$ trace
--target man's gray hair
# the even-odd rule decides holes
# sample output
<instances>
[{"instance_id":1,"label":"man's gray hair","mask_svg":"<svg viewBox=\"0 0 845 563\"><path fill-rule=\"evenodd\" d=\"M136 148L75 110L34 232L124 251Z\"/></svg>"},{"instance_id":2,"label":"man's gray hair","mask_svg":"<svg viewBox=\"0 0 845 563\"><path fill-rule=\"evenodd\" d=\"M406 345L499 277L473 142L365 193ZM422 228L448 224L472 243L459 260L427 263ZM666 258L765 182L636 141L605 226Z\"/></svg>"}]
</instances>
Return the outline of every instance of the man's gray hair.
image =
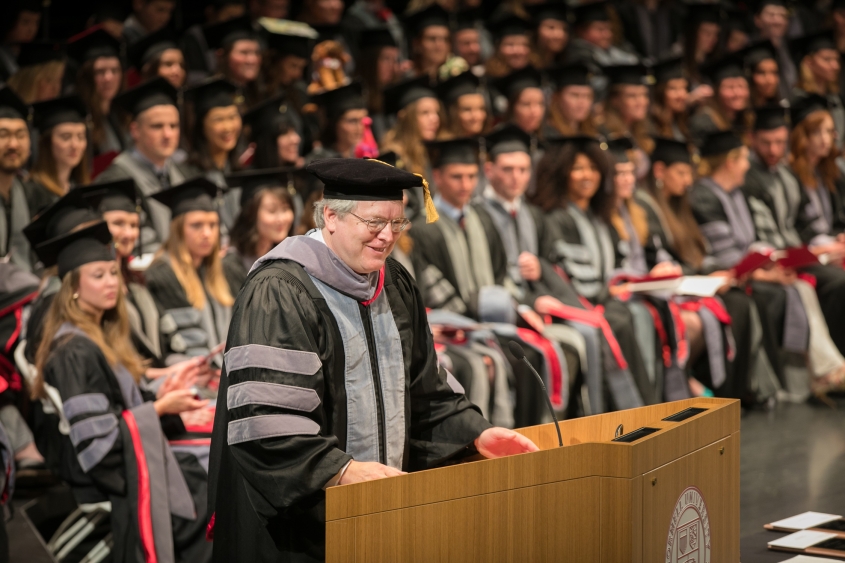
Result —
<instances>
[{"instance_id":1,"label":"man's gray hair","mask_svg":"<svg viewBox=\"0 0 845 563\"><path fill-rule=\"evenodd\" d=\"M346 215L350 213L355 209L358 202L353 200L322 199L314 203L314 221L317 229L321 229L325 227L324 215L323 210L327 208L335 212L341 219Z\"/></svg>"}]
</instances>

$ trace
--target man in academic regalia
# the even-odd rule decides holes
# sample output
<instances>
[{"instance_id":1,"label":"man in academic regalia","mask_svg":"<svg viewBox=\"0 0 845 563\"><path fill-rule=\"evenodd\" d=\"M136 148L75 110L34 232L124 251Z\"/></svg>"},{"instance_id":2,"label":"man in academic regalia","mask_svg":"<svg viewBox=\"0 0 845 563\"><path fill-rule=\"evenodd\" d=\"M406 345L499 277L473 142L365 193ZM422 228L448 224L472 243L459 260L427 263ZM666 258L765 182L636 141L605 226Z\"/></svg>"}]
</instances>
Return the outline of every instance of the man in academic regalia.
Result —
<instances>
[{"instance_id":1,"label":"man in academic regalia","mask_svg":"<svg viewBox=\"0 0 845 563\"><path fill-rule=\"evenodd\" d=\"M30 136L27 123L31 109L9 87L0 89L0 153L0 259L9 256L11 261L26 270L31 270L33 265L30 246L22 231L24 226L29 223L31 216L24 187L18 175L20 170L26 163L30 155Z\"/></svg>"},{"instance_id":2,"label":"man in academic regalia","mask_svg":"<svg viewBox=\"0 0 845 563\"><path fill-rule=\"evenodd\" d=\"M512 431L490 426L465 396L453 376L438 366L421 296L408 272L388 255L407 224L402 203L403 190L423 185L422 178L373 160L325 159L311 163L307 168L325 184L324 198L315 208L316 229L303 236L290 237L257 261L237 299L227 341L224 375L221 379L212 445L209 495L215 562L317 561L324 557L324 489L333 485L355 483L435 467L477 452L489 457L536 451L536 445ZM430 221L436 217L426 188Z\"/></svg>"},{"instance_id":3,"label":"man in academic regalia","mask_svg":"<svg viewBox=\"0 0 845 563\"><path fill-rule=\"evenodd\" d=\"M168 235L171 216L168 207L150 199L150 195L182 183L188 179L190 173L171 158L179 147L180 133L180 123L176 89L163 78L156 78L118 96L114 101L116 105L131 115L132 119L129 126L134 148L124 151L115 158L107 169L97 177L97 183L114 181L129 178L134 179L143 196L144 213L142 217L141 246L143 254L155 252Z\"/></svg>"}]
</instances>

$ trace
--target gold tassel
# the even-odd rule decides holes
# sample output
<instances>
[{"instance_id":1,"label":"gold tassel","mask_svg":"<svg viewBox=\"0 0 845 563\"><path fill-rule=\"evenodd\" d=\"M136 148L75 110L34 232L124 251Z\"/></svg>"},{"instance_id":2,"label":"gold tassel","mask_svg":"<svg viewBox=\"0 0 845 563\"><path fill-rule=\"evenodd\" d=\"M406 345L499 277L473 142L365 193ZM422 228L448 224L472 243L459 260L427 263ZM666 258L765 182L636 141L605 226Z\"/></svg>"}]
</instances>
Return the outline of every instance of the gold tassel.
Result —
<instances>
[{"instance_id":1,"label":"gold tassel","mask_svg":"<svg viewBox=\"0 0 845 563\"><path fill-rule=\"evenodd\" d=\"M421 174L414 174L422 179L423 187L423 192L426 215L426 223L431 223L435 222L440 218L432 198L428 182L423 178Z\"/></svg>"}]
</instances>

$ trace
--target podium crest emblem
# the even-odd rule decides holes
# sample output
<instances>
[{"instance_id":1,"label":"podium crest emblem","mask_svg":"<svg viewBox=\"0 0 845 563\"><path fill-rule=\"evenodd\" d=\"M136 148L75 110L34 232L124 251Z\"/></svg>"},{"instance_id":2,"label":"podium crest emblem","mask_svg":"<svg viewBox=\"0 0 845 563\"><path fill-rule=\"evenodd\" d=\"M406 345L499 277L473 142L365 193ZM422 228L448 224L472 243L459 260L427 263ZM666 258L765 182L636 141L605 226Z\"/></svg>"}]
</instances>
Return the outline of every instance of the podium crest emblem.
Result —
<instances>
[{"instance_id":1,"label":"podium crest emblem","mask_svg":"<svg viewBox=\"0 0 845 563\"><path fill-rule=\"evenodd\" d=\"M668 533L666 549L665 563L710 563L711 547L710 527L709 518L705 501L700 490L695 487L688 487L681 494L676 503L673 511Z\"/></svg>"}]
</instances>

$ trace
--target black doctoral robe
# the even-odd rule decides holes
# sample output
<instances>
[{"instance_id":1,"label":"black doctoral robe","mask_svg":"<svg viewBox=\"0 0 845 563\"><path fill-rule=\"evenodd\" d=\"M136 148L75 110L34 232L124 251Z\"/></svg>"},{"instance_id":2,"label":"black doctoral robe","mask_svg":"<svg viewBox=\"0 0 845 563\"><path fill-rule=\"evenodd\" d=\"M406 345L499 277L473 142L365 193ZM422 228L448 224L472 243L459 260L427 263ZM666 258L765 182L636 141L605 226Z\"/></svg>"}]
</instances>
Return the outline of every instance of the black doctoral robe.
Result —
<instances>
[{"instance_id":1,"label":"black doctoral robe","mask_svg":"<svg viewBox=\"0 0 845 563\"><path fill-rule=\"evenodd\" d=\"M47 463L70 486L77 503L86 504L111 501L111 530L114 542L112 561L135 563L144 543L137 524L143 514L138 508L140 494L134 435L128 429L124 411L131 409L136 413L132 418L141 427L142 414L136 410L140 405L160 426L141 430L170 439L185 437L185 429L178 415L165 415L157 421L151 403L155 396L137 388L132 393L139 405L129 405L125 394L131 390L118 377L97 345L85 336L72 333L54 340L50 356L44 368L44 381L59 391L70 434L60 432L60 420L56 414L46 414L39 408L36 427L36 441L40 451L44 452ZM181 561L210 561L211 549L204 536L207 489L206 472L194 455L173 452L188 490L183 489L171 473L155 472L154 466L148 466L150 479L160 478L150 486L162 490L166 496L173 491L171 483L177 486L179 494L189 493L185 499L193 503L194 518L187 518L183 511L168 510L161 496L145 497L152 505L152 522L157 553L162 561L164 552L171 552ZM157 448L168 447L158 438ZM168 535L160 526L166 526L172 531ZM165 540L172 533L172 541Z\"/></svg>"},{"instance_id":2,"label":"black doctoral robe","mask_svg":"<svg viewBox=\"0 0 845 563\"><path fill-rule=\"evenodd\" d=\"M380 344L375 341L374 307L347 296L358 315L333 311L323 290L342 300L344 294L318 279L332 278L323 271L309 271L291 259L269 259L252 271L236 301L227 342L226 370L221 379L212 442L210 513L214 511L214 561L256 563L323 560L325 536L325 485L353 458L348 454L350 433L364 432L379 442L378 459L357 459L386 463L388 435L398 430L404 437L401 470L425 470L474 452L473 442L489 425L471 403L450 382L451 377L437 363L424 305L411 276L391 257L383 270L383 290L401 345L402 371L388 374L374 368L370 382L377 389L393 384L404 391L403 425L386 425L383 414L390 402L376 390L375 428L363 423L348 426L347 414L360 393L349 396L346 371L356 369L345 364L348 351L342 330L349 322L361 322L365 328L354 346L366 348L357 351L371 358L370 365L381 365ZM260 423L262 417L279 421L271 432L241 436L242 429ZM249 388L263 389L264 399L239 400ZM279 404L271 395L282 393L298 399ZM276 249L288 244L307 237L291 237ZM248 362L240 355L247 350L253 355ZM323 261L324 270L338 267Z\"/></svg>"}]
</instances>

